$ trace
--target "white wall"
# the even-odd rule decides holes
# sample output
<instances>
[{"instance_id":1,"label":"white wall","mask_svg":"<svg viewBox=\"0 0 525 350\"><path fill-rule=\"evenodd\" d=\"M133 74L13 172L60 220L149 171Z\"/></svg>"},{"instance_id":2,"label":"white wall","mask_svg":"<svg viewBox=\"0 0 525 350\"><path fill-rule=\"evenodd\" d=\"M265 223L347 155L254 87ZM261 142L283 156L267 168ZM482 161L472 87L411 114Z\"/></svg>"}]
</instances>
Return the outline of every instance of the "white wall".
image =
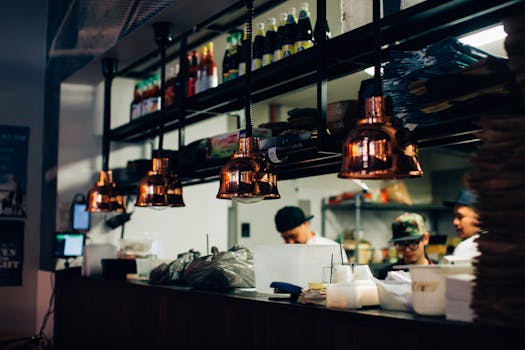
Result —
<instances>
[{"instance_id":1,"label":"white wall","mask_svg":"<svg viewBox=\"0 0 525 350\"><path fill-rule=\"evenodd\" d=\"M125 239L153 241L153 252L161 258L168 259L174 258L180 253L193 248L204 253L206 249L206 235L208 235L210 247L214 245L223 250L228 249L227 234L227 211L232 202L215 199L218 188L218 182L184 188L184 198L186 207L157 210L146 208L133 208L132 204L127 212L133 211L132 218L125 226ZM97 174L101 167L101 141L103 110L103 83L95 87L83 85L61 84L61 120L58 181L58 200L57 227L61 230L68 229L69 207L75 193L86 193L95 183ZM126 79L114 79L112 91L111 123L113 128L129 121L129 104L131 100L134 81ZM149 142L136 144L112 143L110 158L110 169L125 167L128 160L151 158L151 148L158 148L158 139ZM231 118L220 116L207 121L186 127L185 142L189 143L202 137L216 135L231 129ZM95 243L104 243L119 244L121 229L110 230L105 224L105 220L115 214L93 214L88 244ZM165 134L164 148L177 150L178 146L178 135L177 131ZM72 264L80 264L80 259Z\"/></svg>"},{"instance_id":2,"label":"white wall","mask_svg":"<svg viewBox=\"0 0 525 350\"><path fill-rule=\"evenodd\" d=\"M282 207L288 205L302 206L306 200L311 208L309 214L315 215L309 224L314 232L321 234L322 217L321 210L321 203L330 197L346 192L357 192L361 189L351 181L337 178L337 173L277 182L281 196L280 200L265 201L249 205L238 205L237 232L237 238L240 243L251 248L258 244L283 243L275 228L274 215ZM437 150L425 150L420 153L420 158L425 174L422 178L403 180L414 204L441 203L434 201L433 193L448 192L448 177L444 183L436 179L435 183L440 184L432 188L432 176L436 171L444 169L464 169L468 167L468 160L463 153L454 155ZM390 223L404 211L362 211L361 220L361 228L363 232L363 238L369 241L373 247L380 249L386 247L391 236ZM344 231L355 228L355 211L326 211L326 229L325 236L334 239ZM454 236L455 232L452 223L452 213L445 212L437 217L437 223L440 231L436 233ZM365 182L373 192L387 185L393 181L371 180ZM251 235L248 239L241 237L241 223L250 223ZM459 189L454 187L453 194ZM444 196L438 196L441 200Z\"/></svg>"}]
</instances>

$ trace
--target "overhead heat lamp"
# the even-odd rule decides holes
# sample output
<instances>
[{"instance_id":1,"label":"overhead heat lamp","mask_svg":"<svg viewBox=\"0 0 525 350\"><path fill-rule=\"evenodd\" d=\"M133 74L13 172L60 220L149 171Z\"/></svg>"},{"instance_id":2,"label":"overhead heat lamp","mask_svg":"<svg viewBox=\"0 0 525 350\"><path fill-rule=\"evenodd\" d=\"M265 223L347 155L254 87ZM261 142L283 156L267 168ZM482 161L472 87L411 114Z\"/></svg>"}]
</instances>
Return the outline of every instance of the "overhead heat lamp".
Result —
<instances>
[{"instance_id":1,"label":"overhead heat lamp","mask_svg":"<svg viewBox=\"0 0 525 350\"><path fill-rule=\"evenodd\" d=\"M391 99L383 95L381 72L380 4L380 0L373 0L373 19L375 39L374 54L375 58L374 87L374 96L365 99L365 115L357 121L357 128L350 131L344 143L342 152L343 160L338 177L350 179L389 179L419 177L424 174L417 158L418 149L416 143L412 141L409 130L403 127L400 119L392 117L392 104Z\"/></svg>"},{"instance_id":2,"label":"overhead heat lamp","mask_svg":"<svg viewBox=\"0 0 525 350\"><path fill-rule=\"evenodd\" d=\"M99 173L99 179L94 186L89 191L87 197L87 203L86 210L91 213L112 212L125 212L125 201L124 196L119 190L116 184L113 180L112 172L109 168L110 134L109 136L111 124L110 118L111 110L111 87L113 79L117 72L118 63L116 59L106 58L102 60L102 71L105 79L104 92L104 107L102 156L102 169Z\"/></svg>"},{"instance_id":3,"label":"overhead heat lamp","mask_svg":"<svg viewBox=\"0 0 525 350\"><path fill-rule=\"evenodd\" d=\"M251 113L252 108L250 79L251 73L251 64L246 64L246 74L244 78L246 83L245 94L245 135L239 135L238 147L236 151L222 168L220 174L220 187L216 197L219 199L231 199L241 203L254 203L264 200L281 198L277 188L277 177L273 172L269 161L265 154L259 151L259 139L253 136L252 130ZM252 43L253 27L253 0L247 0L247 15L246 19L247 37L249 43ZM252 49L252 45L249 45L249 63L253 54Z\"/></svg>"},{"instance_id":4,"label":"overhead heat lamp","mask_svg":"<svg viewBox=\"0 0 525 350\"><path fill-rule=\"evenodd\" d=\"M182 195L182 185L180 180L176 173L170 169L170 160L163 150L163 145L165 114L165 81L166 49L168 45L172 40L172 24L167 22L158 22L154 24L154 33L155 41L158 46L161 58L160 90L161 100L159 127L159 148L154 154L152 161L152 169L139 183L137 200L135 205L139 207L181 207L185 206Z\"/></svg>"}]
</instances>

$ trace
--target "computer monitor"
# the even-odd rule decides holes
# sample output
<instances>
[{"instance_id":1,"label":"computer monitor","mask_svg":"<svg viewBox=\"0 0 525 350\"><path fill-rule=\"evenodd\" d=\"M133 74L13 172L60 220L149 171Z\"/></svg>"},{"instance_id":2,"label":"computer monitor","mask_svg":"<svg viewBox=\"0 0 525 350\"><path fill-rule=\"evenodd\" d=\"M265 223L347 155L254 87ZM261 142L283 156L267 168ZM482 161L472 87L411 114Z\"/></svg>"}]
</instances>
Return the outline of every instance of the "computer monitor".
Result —
<instances>
[{"instance_id":1,"label":"computer monitor","mask_svg":"<svg viewBox=\"0 0 525 350\"><path fill-rule=\"evenodd\" d=\"M56 233L55 237L54 252L54 256L58 258L70 258L82 256L84 248L85 242L85 234L76 232L63 232L59 233Z\"/></svg>"}]
</instances>

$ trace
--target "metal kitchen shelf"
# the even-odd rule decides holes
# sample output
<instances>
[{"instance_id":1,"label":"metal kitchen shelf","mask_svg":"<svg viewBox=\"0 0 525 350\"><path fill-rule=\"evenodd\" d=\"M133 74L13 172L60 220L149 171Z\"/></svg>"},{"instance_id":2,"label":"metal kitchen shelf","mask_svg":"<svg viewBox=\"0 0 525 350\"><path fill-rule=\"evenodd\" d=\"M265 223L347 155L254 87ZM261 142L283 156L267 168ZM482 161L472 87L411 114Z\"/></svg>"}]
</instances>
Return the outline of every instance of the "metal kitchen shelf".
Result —
<instances>
[{"instance_id":1,"label":"metal kitchen shelf","mask_svg":"<svg viewBox=\"0 0 525 350\"><path fill-rule=\"evenodd\" d=\"M385 57L389 50L415 50L450 36L457 36L499 23L503 18L523 9L524 0L429 0L381 19L382 53ZM307 50L252 72L251 79L252 102L256 103L309 86L315 85L318 81L318 58L320 54L318 46ZM244 105L245 77L241 77L185 99L184 119L182 110L175 105L166 109L164 132L172 131L229 112L241 109ZM333 80L373 65L373 33L371 23L327 41L325 51L327 80ZM278 149L288 160L274 165L274 170L280 180L332 173L339 171L341 159L341 142L328 139L321 143L314 139L299 149ZM430 128L418 128L412 133L421 148L472 142L478 140L474 132L479 131L478 116L472 114L448 119ZM110 136L113 141L140 142L157 136L160 113L156 112L111 130ZM180 169L184 186L217 180L221 167L227 160L223 159L205 163L198 167ZM122 70L121 75L129 77L140 76L157 68L159 64L142 59ZM221 31L228 31L243 22L240 15L221 27ZM197 46L201 39L191 39L191 34L188 38L188 47ZM267 1L265 6L269 7L283 1ZM174 57L180 53L175 51L170 54ZM207 35L205 41L211 38Z\"/></svg>"},{"instance_id":2,"label":"metal kitchen shelf","mask_svg":"<svg viewBox=\"0 0 525 350\"><path fill-rule=\"evenodd\" d=\"M450 36L456 36L498 23L505 17L523 6L523 0L487 0L483 1L473 0L429 0L382 19L381 23L383 54L392 49L407 50L415 50ZM317 80L316 61L318 48L315 47L252 72L251 82L252 90L252 99L254 103L266 100L276 96L315 84ZM370 44L373 40L372 24L368 24L327 41L327 79L331 80L347 75L372 65L373 57L373 48ZM240 109L245 105L243 99L246 80L242 77L225 83L186 99L185 126L193 124L220 114ZM111 139L115 141L140 142L156 136L160 113L156 112L137 119L111 130ZM182 111L175 106L167 109L164 132L175 130L184 125L180 122ZM133 73L125 67L127 76L145 74L144 69L138 73ZM157 69L157 64L149 65L148 70Z\"/></svg>"},{"instance_id":3,"label":"metal kitchen shelf","mask_svg":"<svg viewBox=\"0 0 525 350\"><path fill-rule=\"evenodd\" d=\"M364 202L360 202L360 209L373 210L391 210L395 211L402 210L408 210L415 211L419 210L424 211L439 211L450 212L452 209L436 204L415 204L411 205L396 203L382 203ZM356 201L348 200L338 204L333 204L323 203L322 209L339 210L352 210L356 209Z\"/></svg>"}]
</instances>

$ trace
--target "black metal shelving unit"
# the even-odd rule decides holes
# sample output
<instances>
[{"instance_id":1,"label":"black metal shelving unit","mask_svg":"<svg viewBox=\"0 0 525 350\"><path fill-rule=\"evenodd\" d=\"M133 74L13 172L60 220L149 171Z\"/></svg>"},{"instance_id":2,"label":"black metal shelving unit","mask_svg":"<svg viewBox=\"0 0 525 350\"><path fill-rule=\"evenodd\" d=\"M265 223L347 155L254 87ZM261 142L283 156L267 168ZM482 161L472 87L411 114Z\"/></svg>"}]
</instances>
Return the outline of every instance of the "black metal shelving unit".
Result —
<instances>
[{"instance_id":1,"label":"black metal shelving unit","mask_svg":"<svg viewBox=\"0 0 525 350\"><path fill-rule=\"evenodd\" d=\"M452 215L451 209L437 204L416 204L410 205L398 203L376 203L363 201L362 197L356 198L361 194L357 194L355 200L348 200L335 204L330 204L325 201L324 200L321 206L321 233L324 237L326 229L326 211L330 210L334 212L354 212L356 229L360 229L361 213L363 211L401 211L422 213L429 218L431 231L438 231L437 218L439 214L445 214Z\"/></svg>"},{"instance_id":2,"label":"black metal shelving unit","mask_svg":"<svg viewBox=\"0 0 525 350\"><path fill-rule=\"evenodd\" d=\"M415 50L450 36L456 36L499 23L505 17L523 9L524 0L429 0L381 19L382 54L386 56L387 50ZM319 46L314 47L255 71L251 74L252 99L254 103L266 100L284 93L321 83L318 73ZM166 109L164 131L169 132L243 107L245 78L241 77L185 99L184 109L174 106ZM332 80L356 72L373 64L373 36L372 23L326 41L325 60L326 80ZM340 164L340 146L321 137L306 143L300 150L280 150L289 158L286 162L275 164L275 172L281 180L337 172ZM414 136L421 148L476 141L475 132L479 129L476 123L478 115L467 115L431 129L415 129ZM191 33L187 33L188 51L210 39L217 34L201 33L200 28L216 28L220 33L239 26L245 16L241 9L244 0L232 6L232 12L224 11L195 27ZM160 113L156 112L111 130L110 136L112 141L139 142L155 137ZM215 161L198 168L182 169L183 184L188 185L217 180L222 161ZM126 77L140 77L159 67L153 51L122 70L119 74ZM283 0L255 2L256 13L260 13L283 2ZM170 54L172 58L181 54L176 49L178 38ZM323 142L316 141L323 138Z\"/></svg>"}]
</instances>

